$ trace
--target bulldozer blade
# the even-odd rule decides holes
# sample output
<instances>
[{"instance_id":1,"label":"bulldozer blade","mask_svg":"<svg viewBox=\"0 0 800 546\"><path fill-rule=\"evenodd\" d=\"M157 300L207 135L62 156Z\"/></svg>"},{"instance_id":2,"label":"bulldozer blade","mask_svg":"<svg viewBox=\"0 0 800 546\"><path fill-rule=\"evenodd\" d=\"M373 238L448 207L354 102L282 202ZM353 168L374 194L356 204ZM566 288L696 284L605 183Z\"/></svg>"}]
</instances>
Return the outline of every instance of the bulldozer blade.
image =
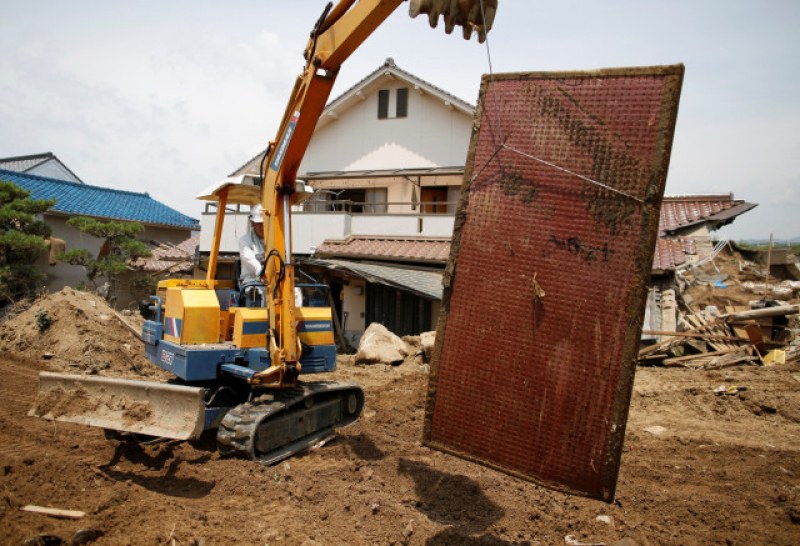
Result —
<instances>
[{"instance_id":1,"label":"bulldozer blade","mask_svg":"<svg viewBox=\"0 0 800 546\"><path fill-rule=\"evenodd\" d=\"M205 427L204 389L157 382L93 376L83 376L46 372L41 372L39 376L39 389L34 405L28 415L51 420L67 422L153 436L184 440L199 437Z\"/></svg>"}]
</instances>

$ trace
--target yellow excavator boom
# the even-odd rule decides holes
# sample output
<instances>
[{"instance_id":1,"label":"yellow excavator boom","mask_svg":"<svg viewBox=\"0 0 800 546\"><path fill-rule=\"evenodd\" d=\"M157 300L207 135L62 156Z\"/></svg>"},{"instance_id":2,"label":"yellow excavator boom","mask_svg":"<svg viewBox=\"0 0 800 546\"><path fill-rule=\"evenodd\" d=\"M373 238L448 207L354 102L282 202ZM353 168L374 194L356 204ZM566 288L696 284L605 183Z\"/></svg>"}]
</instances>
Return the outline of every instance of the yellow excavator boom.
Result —
<instances>
[{"instance_id":1,"label":"yellow excavator boom","mask_svg":"<svg viewBox=\"0 0 800 546\"><path fill-rule=\"evenodd\" d=\"M295 385L300 369L300 346L297 340L294 294L294 274L291 244L291 208L295 187L295 178L318 121L326 105L341 65L404 0L340 0L335 6L329 2L313 29L305 52L306 66L297 78L275 140L270 143L261 165L263 185L262 204L265 227L264 246L267 257L265 267L270 330L268 341L271 357L271 367L253 376L251 383L255 385L278 387ZM441 15L448 35L457 26L462 26L464 38L469 39L475 30L481 43L492 26L497 6L497 0L411 0L409 15L427 14L432 27L436 27Z\"/></svg>"}]
</instances>

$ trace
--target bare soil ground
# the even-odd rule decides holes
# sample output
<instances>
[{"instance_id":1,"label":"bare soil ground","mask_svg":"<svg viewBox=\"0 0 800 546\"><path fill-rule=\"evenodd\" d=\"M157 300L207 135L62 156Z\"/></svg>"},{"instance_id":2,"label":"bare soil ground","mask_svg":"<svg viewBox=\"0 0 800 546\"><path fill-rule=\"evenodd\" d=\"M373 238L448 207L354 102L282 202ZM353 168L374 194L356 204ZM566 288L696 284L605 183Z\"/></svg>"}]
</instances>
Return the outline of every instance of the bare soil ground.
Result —
<instances>
[{"instance_id":1,"label":"bare soil ground","mask_svg":"<svg viewBox=\"0 0 800 546\"><path fill-rule=\"evenodd\" d=\"M68 541L78 530L95 530L103 533L92 544L261 545L483 545L566 544L570 541L612 544L628 537L640 545L681 544L800 544L800 365L743 366L717 371L641 368L637 372L616 501L611 505L555 492L420 446L428 373L418 364L355 366L351 357L342 357L335 378L359 381L367 393L367 407L361 419L326 446L272 467L219 457L211 437L193 443L177 442L141 445L106 440L100 430L26 417L35 397L37 373L43 369L150 376L159 374L138 358L139 345L116 319L103 323L100 336L90 328L101 300L85 307L86 318L73 311L94 297L77 293L44 304L57 320L42 334L31 324L31 309L4 322L0 336L0 544L21 544L32 536L53 535ZM87 512L80 520L62 520L19 510L28 504ZM747 387L734 395L714 395L719 385ZM92 362L83 360L82 347L91 345ZM109 365L98 371L90 365L107 359ZM45 351L55 353L49 361L40 357ZM70 335L74 346L58 343Z\"/></svg>"}]
</instances>

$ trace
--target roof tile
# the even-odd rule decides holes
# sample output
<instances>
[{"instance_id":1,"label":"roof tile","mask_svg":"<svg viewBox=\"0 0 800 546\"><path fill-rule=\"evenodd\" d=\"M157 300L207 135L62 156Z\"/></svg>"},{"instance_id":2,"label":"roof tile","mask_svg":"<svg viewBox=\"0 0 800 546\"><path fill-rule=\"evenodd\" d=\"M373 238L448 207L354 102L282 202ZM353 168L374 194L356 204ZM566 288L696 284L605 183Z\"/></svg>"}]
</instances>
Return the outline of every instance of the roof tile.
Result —
<instances>
[{"instance_id":1,"label":"roof tile","mask_svg":"<svg viewBox=\"0 0 800 546\"><path fill-rule=\"evenodd\" d=\"M154 199L147 194L101 187L26 174L0 169L0 180L13 183L30 192L31 199L56 199L56 204L49 210L71 215L83 215L109 219L133 221L149 224L194 228L198 227L198 221L179 212Z\"/></svg>"},{"instance_id":2,"label":"roof tile","mask_svg":"<svg viewBox=\"0 0 800 546\"><path fill-rule=\"evenodd\" d=\"M664 196L660 212L659 234L663 235L700 222L715 220L720 220L722 224L728 223L736 215L751 209L755 206L742 200L735 200L732 194L717 195ZM725 214L727 211L734 214Z\"/></svg>"},{"instance_id":3,"label":"roof tile","mask_svg":"<svg viewBox=\"0 0 800 546\"><path fill-rule=\"evenodd\" d=\"M371 259L445 264L449 256L450 246L450 238L409 237L377 236L363 235L352 235L344 240L325 240L316 251L316 257L343 257L359 259Z\"/></svg>"}]
</instances>

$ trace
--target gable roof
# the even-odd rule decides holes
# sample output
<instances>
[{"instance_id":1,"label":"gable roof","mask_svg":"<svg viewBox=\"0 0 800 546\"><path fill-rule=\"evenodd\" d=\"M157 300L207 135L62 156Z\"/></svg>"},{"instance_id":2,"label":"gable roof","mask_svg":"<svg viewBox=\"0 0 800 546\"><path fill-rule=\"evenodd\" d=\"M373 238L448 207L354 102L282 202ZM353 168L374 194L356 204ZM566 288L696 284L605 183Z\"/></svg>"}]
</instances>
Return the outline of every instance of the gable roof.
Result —
<instances>
[{"instance_id":1,"label":"gable roof","mask_svg":"<svg viewBox=\"0 0 800 546\"><path fill-rule=\"evenodd\" d=\"M393 58L387 58L382 65L330 102L324 109L320 119L320 125L330 119L335 119L337 109L344 109L354 102L360 101L364 91L368 89L371 85L385 78L403 81L412 86L414 90L431 95L442 100L449 107L453 107L472 117L475 111L475 106L468 102L398 67L394 62Z\"/></svg>"},{"instance_id":2,"label":"gable roof","mask_svg":"<svg viewBox=\"0 0 800 546\"><path fill-rule=\"evenodd\" d=\"M11 182L30 192L31 199L56 199L56 204L44 214L59 213L67 215L82 215L105 219L133 221L153 225L197 229L198 221L179 212L154 199L147 194L101 187L26 174L0 169L0 180Z\"/></svg>"},{"instance_id":3,"label":"gable roof","mask_svg":"<svg viewBox=\"0 0 800 546\"><path fill-rule=\"evenodd\" d=\"M43 164L51 160L55 161L79 183L83 184L83 181L59 159L50 151L45 153L37 154L4 158L0 158L0 169L24 173L28 172Z\"/></svg>"},{"instance_id":4,"label":"gable roof","mask_svg":"<svg viewBox=\"0 0 800 546\"><path fill-rule=\"evenodd\" d=\"M710 230L714 230L732 222L737 216L754 208L758 205L740 200L735 200L732 193L719 195L701 195L665 196L660 210L659 235L672 234L683 229L700 224L707 223Z\"/></svg>"},{"instance_id":5,"label":"gable roof","mask_svg":"<svg viewBox=\"0 0 800 546\"><path fill-rule=\"evenodd\" d=\"M365 91L376 82L385 78L403 81L407 83L420 93L426 93L442 100L445 105L458 110L471 117L474 115L475 106L468 102L398 67L392 58L387 58L382 65L327 104L321 115L315 130L338 118L340 112L353 104L361 101ZM258 172L259 166L265 150L262 150L234 171L228 176L237 176L245 174Z\"/></svg>"}]
</instances>

